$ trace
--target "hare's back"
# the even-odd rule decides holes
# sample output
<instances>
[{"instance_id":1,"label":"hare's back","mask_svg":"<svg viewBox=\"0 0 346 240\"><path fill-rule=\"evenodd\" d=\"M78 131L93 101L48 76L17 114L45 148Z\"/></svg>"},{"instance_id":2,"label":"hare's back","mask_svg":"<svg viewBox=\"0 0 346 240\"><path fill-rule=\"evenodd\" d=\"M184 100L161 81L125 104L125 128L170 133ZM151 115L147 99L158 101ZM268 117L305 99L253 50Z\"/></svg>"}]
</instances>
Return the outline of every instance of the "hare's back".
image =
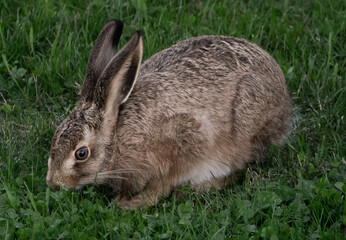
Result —
<instances>
[{"instance_id":1,"label":"hare's back","mask_svg":"<svg viewBox=\"0 0 346 240\"><path fill-rule=\"evenodd\" d=\"M280 68L273 58L265 51L255 44L243 39L225 36L199 36L201 37L192 38L182 41L154 55L143 63L139 73L139 77L149 73L158 72L167 72L181 74L186 71L202 77L208 78L213 74L220 74L224 75L231 72L253 72L257 74L274 76L276 82L278 77L284 82Z\"/></svg>"},{"instance_id":2,"label":"hare's back","mask_svg":"<svg viewBox=\"0 0 346 240\"><path fill-rule=\"evenodd\" d=\"M271 116L277 111L283 112L290 108L290 101L283 73L274 59L265 51L255 44L242 39L224 36L201 36L182 41L154 55L143 63L140 69L138 80L133 93L133 97L137 96L139 100L146 102L154 101L155 108L161 108L166 112L176 113L181 112L194 112L205 115L209 119L213 119L217 122L236 117L253 119L249 125L259 121L262 116Z\"/></svg>"},{"instance_id":3,"label":"hare's back","mask_svg":"<svg viewBox=\"0 0 346 240\"><path fill-rule=\"evenodd\" d=\"M129 126L129 122L136 123L140 131L151 128L159 129L163 122L175 117L188 115L197 121L201 126L201 131L216 137L217 133L228 132L230 136L234 136L237 132L247 136L253 135L273 119L279 119L282 131L285 132L290 119L291 110L289 96L283 74L279 66L271 56L255 44L242 39L222 36L203 36L183 41L156 54L144 62L140 70L137 81L132 93L121 112L120 121Z\"/></svg>"}]
</instances>

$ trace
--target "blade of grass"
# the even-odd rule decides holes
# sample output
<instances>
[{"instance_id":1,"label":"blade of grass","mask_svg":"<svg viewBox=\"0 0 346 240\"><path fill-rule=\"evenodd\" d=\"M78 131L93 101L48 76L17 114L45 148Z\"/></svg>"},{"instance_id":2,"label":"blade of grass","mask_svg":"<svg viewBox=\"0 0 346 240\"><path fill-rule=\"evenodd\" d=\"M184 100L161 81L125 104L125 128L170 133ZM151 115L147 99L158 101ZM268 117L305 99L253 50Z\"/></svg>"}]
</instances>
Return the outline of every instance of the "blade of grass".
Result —
<instances>
[{"instance_id":1,"label":"blade of grass","mask_svg":"<svg viewBox=\"0 0 346 240\"><path fill-rule=\"evenodd\" d=\"M27 190L27 193L31 202L33 209L34 207L35 212L37 212L37 207L34 199L32 194L27 185L25 181L24 184Z\"/></svg>"},{"instance_id":2,"label":"blade of grass","mask_svg":"<svg viewBox=\"0 0 346 240\"><path fill-rule=\"evenodd\" d=\"M6 56L3 54L2 53L2 58L4 63L6 67L8 72L12 79L15 83L22 94L25 98L26 99L28 99L28 96L26 95L21 87L18 82L13 75L7 60Z\"/></svg>"},{"instance_id":3,"label":"blade of grass","mask_svg":"<svg viewBox=\"0 0 346 240\"><path fill-rule=\"evenodd\" d=\"M330 65L330 63L332 52L332 44L333 36L332 32L329 33L328 44L328 52L327 67L331 66Z\"/></svg>"},{"instance_id":4,"label":"blade of grass","mask_svg":"<svg viewBox=\"0 0 346 240\"><path fill-rule=\"evenodd\" d=\"M31 51L33 55L34 56L35 56L34 41L34 37L33 28L31 25L29 35L29 42Z\"/></svg>"},{"instance_id":5,"label":"blade of grass","mask_svg":"<svg viewBox=\"0 0 346 240\"><path fill-rule=\"evenodd\" d=\"M15 209L17 209L19 205L20 204L18 199L13 196L7 185L7 183L6 185L3 181L3 186L4 184L6 194L10 202L10 205Z\"/></svg>"},{"instance_id":6,"label":"blade of grass","mask_svg":"<svg viewBox=\"0 0 346 240\"><path fill-rule=\"evenodd\" d=\"M0 21L0 34L1 40L3 47L4 50L6 50L6 46L7 48L6 43L4 37L3 29L2 24Z\"/></svg>"},{"instance_id":7,"label":"blade of grass","mask_svg":"<svg viewBox=\"0 0 346 240\"><path fill-rule=\"evenodd\" d=\"M52 59L55 55L55 53L58 42L61 30L61 22L58 26L57 33L51 48L50 59Z\"/></svg>"},{"instance_id":8,"label":"blade of grass","mask_svg":"<svg viewBox=\"0 0 346 240\"><path fill-rule=\"evenodd\" d=\"M46 206L47 216L49 213L49 206L50 200L51 192L49 188L46 188L46 193L45 198L46 202Z\"/></svg>"}]
</instances>

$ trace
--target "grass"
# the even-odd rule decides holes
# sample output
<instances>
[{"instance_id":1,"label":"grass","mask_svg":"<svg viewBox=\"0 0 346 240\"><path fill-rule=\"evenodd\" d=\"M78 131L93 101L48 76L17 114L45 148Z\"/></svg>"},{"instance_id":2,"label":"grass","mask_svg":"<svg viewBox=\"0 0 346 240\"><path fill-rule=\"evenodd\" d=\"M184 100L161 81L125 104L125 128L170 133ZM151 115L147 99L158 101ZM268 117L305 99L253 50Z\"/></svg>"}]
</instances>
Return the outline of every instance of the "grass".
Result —
<instances>
[{"instance_id":1,"label":"grass","mask_svg":"<svg viewBox=\"0 0 346 240\"><path fill-rule=\"evenodd\" d=\"M152 239L346 239L345 121L346 99L345 95L346 65L346 6L343 0L249 1L186 1L134 0L130 1L40 0L33 1L1 0L0 6L0 239ZM113 17L124 21L124 31L121 46L128 41L137 28L145 31L145 59L180 40L204 34L219 34L243 37L258 44L273 55L284 71L295 109L296 127L289 144L280 149L272 147L265 161L251 165L237 182L221 191L213 191L209 194L195 194L185 187L183 198L172 197L162 200L157 206L136 211L123 211L117 208L106 188L90 187L78 192L64 191L52 192L46 187L45 178L51 137L57 124L66 116L78 99L76 83L81 84L90 50L103 24Z\"/></svg>"}]
</instances>

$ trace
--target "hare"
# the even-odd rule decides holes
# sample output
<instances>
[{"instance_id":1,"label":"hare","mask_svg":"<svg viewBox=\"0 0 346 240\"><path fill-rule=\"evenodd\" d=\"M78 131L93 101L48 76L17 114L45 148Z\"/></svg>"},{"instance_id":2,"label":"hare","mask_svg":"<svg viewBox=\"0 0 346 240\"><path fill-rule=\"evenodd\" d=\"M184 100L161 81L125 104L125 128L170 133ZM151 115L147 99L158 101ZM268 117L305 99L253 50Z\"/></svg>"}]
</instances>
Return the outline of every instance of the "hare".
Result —
<instances>
[{"instance_id":1,"label":"hare","mask_svg":"<svg viewBox=\"0 0 346 240\"><path fill-rule=\"evenodd\" d=\"M49 187L55 190L61 187L65 189L77 189L88 184L108 184L123 197L117 203L120 208L133 209L156 204L161 198L169 195L174 188L189 183L193 189L208 191L209 187L221 188L235 172L244 168L248 162L261 158L270 144L281 145L289 131L291 123L291 103L284 76L279 66L269 54L256 45L243 39L224 36L201 36L185 40L152 56L141 65L143 50L143 35L141 31L137 31L130 41L116 54L116 50L123 28L122 21L112 20L105 24L96 41L89 58L79 103L65 120L58 126L52 139L46 180Z\"/></svg>"}]
</instances>

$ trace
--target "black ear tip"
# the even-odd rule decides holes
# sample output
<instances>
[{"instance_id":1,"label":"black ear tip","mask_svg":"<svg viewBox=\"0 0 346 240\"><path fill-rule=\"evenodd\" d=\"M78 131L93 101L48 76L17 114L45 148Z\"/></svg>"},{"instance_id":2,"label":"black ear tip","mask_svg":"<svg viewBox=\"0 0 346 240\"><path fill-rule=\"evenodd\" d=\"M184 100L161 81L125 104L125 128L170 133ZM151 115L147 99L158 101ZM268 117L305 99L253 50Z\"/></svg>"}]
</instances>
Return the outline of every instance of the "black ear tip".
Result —
<instances>
[{"instance_id":1,"label":"black ear tip","mask_svg":"<svg viewBox=\"0 0 346 240\"><path fill-rule=\"evenodd\" d=\"M121 20L115 19L111 19L105 24L107 25L111 25L114 30L113 37L113 46L116 48L119 42L120 38L122 34L123 28L123 22Z\"/></svg>"},{"instance_id":2,"label":"black ear tip","mask_svg":"<svg viewBox=\"0 0 346 240\"><path fill-rule=\"evenodd\" d=\"M107 21L107 23L114 22L116 26L122 28L123 26L123 22L121 20L117 19L111 19Z\"/></svg>"},{"instance_id":3,"label":"black ear tip","mask_svg":"<svg viewBox=\"0 0 346 240\"><path fill-rule=\"evenodd\" d=\"M119 36L119 39L120 37L119 35L123 34L122 33L123 27L123 22L120 20L116 19L112 19L108 21L107 22L104 27L110 28L114 28L115 29L114 34L116 36Z\"/></svg>"},{"instance_id":4,"label":"black ear tip","mask_svg":"<svg viewBox=\"0 0 346 240\"><path fill-rule=\"evenodd\" d=\"M142 37L144 33L142 30L137 30L136 33L138 36L138 37Z\"/></svg>"}]
</instances>

